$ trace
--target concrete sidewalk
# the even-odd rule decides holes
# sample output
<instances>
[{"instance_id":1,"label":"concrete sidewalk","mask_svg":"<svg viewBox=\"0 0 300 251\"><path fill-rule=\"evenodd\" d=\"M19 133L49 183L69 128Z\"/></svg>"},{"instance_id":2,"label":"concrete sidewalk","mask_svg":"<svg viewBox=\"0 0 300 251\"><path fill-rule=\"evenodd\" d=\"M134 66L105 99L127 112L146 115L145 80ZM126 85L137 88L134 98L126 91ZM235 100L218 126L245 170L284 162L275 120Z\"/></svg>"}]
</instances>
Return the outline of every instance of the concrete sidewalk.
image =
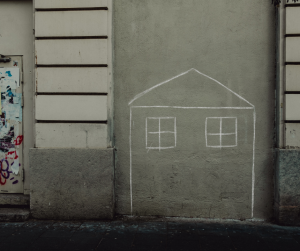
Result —
<instances>
[{"instance_id":1,"label":"concrete sidewalk","mask_svg":"<svg viewBox=\"0 0 300 251\"><path fill-rule=\"evenodd\" d=\"M106 222L100 221L78 222L36 221L32 220L22 223L0 223L0 250L7 251L31 250L29 251L58 250L73 251L80 250L84 251L101 250L120 250L124 251L129 250L181 250L185 251L194 250L204 251L211 250L231 250L256 251L260 250L267 251L278 251L300 250L300 227L284 227L265 223L249 222L227 221L208 221L181 219L161 219L149 221L143 221L134 219L125 218L121 220Z\"/></svg>"}]
</instances>

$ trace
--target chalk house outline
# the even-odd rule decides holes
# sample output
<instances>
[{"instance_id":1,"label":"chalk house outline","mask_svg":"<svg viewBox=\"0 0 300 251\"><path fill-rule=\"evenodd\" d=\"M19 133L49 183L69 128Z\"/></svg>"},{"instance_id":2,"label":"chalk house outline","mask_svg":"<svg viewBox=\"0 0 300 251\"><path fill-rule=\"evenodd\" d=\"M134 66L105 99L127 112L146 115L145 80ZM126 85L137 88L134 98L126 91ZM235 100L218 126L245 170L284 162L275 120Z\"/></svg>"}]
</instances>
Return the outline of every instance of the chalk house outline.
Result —
<instances>
[{"instance_id":1,"label":"chalk house outline","mask_svg":"<svg viewBox=\"0 0 300 251\"><path fill-rule=\"evenodd\" d=\"M253 110L253 146L252 169L252 183L251 194L252 192L251 201L251 218L253 218L254 204L254 195L255 173L255 139L256 119L256 115L255 106L244 98L221 83L215 79L193 68L173 77L150 88L136 95L128 104L130 107L130 133L129 137L130 155L130 200L131 214L133 214L133 199L132 168L132 126L134 122L132 115L132 110L135 109L160 108L164 108L166 109L170 108L177 109L193 109L232 110ZM211 80L219 85L240 99L248 104L250 106L242 106L244 107L236 106L229 107L223 106L216 107L204 106L199 107L185 106L167 106L157 105L159 106L151 105L145 106L137 105L133 105L134 102L141 97L159 87L191 72L195 72ZM206 147L215 147L208 145L207 140L208 135L214 135L214 133L207 133L207 123L208 119L218 119L221 121L220 126L220 132L215 134L220 136L220 145L216 146L216 148L229 147L237 147L238 143L238 137L237 128L238 124L236 117L229 116L227 117L212 117L208 116L204 122L205 124L205 133ZM222 146L222 136L227 134L222 132L222 119L228 119L226 118L235 119L235 131L229 134L234 135L236 140L236 144L228 146ZM159 142L159 147L150 147L146 144L146 149L151 150L160 150L177 147L176 146L177 130L175 125L175 145L171 147L167 147L165 148L161 147ZM147 124L148 119L158 119L159 121L165 117L147 117L145 122L146 142L148 133ZM176 116L175 119L175 124L176 122Z\"/></svg>"}]
</instances>

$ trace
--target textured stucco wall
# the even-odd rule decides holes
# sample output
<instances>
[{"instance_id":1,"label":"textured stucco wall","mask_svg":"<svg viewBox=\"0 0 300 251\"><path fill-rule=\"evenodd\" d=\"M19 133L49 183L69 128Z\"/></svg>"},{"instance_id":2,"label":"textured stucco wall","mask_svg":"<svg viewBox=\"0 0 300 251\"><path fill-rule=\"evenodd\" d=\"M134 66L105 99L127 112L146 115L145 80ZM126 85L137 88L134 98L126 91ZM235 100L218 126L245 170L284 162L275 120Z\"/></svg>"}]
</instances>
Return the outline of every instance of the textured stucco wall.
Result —
<instances>
[{"instance_id":1,"label":"textured stucco wall","mask_svg":"<svg viewBox=\"0 0 300 251\"><path fill-rule=\"evenodd\" d=\"M41 219L59 219L63 220L84 219L109 219L113 217L114 211L114 188L113 153L113 149L39 149L30 149L30 164L31 184L30 203L31 213L34 218Z\"/></svg>"},{"instance_id":2,"label":"textured stucco wall","mask_svg":"<svg viewBox=\"0 0 300 251\"><path fill-rule=\"evenodd\" d=\"M209 1L199 0L115 0L114 5L114 69L115 103L116 181L116 213L123 214L181 216L239 218L259 218L266 219L272 216L273 188L273 157L272 153L274 125L275 28L274 9L269 0L239 0ZM234 153L234 149L207 149L204 142L203 130L192 127L177 126L181 137L200 140L194 149L189 148L185 158L171 150L161 151L149 150L156 157L150 158L144 154L145 122L137 123L133 119L131 126L140 130L135 136L141 140L135 145L132 154L136 163L132 165L130 174L130 107L128 103L138 94L192 68L194 68L216 80L232 90L255 106L256 113L255 146L255 158L254 207L252 213L252 168L249 162L249 146L254 142L246 136L252 131L247 130L253 121L244 117L245 123L238 140L238 145L245 141L246 148L238 147L238 153ZM183 107L186 102L189 107L203 100L211 106L234 107L244 106L243 101L238 101L228 92L219 92L217 87L205 88L211 83L199 80L199 88L195 83L190 88L184 85L191 82L182 78L177 89L169 86L164 89L158 89L134 101L141 105L164 105L176 99ZM195 113L188 109L179 120L184 119L188 122L195 121ZM216 116L235 116L233 111L220 112ZM157 116L169 116L161 108ZM155 116L149 112L140 112L140 116ZM211 116L212 112L206 111L203 115L204 119ZM133 209L131 213L131 188Z\"/></svg>"}]
</instances>

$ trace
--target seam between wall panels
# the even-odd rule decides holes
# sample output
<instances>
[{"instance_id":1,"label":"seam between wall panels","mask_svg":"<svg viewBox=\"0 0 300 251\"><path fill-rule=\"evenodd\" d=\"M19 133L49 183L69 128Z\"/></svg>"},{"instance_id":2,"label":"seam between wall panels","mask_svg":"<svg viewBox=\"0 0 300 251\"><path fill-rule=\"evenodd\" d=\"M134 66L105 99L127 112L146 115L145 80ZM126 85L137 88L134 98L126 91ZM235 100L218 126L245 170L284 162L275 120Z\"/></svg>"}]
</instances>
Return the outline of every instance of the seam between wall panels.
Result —
<instances>
[{"instance_id":1,"label":"seam between wall panels","mask_svg":"<svg viewBox=\"0 0 300 251\"><path fill-rule=\"evenodd\" d=\"M47 37L35 37L35 40L50 40L67 39L108 39L108 36L51 36Z\"/></svg>"},{"instance_id":2,"label":"seam between wall panels","mask_svg":"<svg viewBox=\"0 0 300 251\"><path fill-rule=\"evenodd\" d=\"M300 7L300 6L299 2L298 4L285 4L284 8L285 6L285 8L294 7Z\"/></svg>"},{"instance_id":3,"label":"seam between wall panels","mask_svg":"<svg viewBox=\"0 0 300 251\"><path fill-rule=\"evenodd\" d=\"M62 11L84 11L101 10L108 10L108 7L95 7L91 8L35 8L35 11L41 12L45 12Z\"/></svg>"},{"instance_id":4,"label":"seam between wall panels","mask_svg":"<svg viewBox=\"0 0 300 251\"><path fill-rule=\"evenodd\" d=\"M36 120L36 123L87 123L92 124L90 123L97 124L107 124L107 121L93 121L87 120L83 121L77 120L79 121L66 120L68 121L60 120Z\"/></svg>"},{"instance_id":5,"label":"seam between wall panels","mask_svg":"<svg viewBox=\"0 0 300 251\"><path fill-rule=\"evenodd\" d=\"M113 77L113 49L112 51L113 44L112 46L113 41L112 37L113 31L113 24L112 26L113 15L112 8L113 4L112 0L108 0L107 5L108 3L108 13L107 18L108 18L107 22L108 26L108 40L107 38L108 46L108 56L107 61L108 67L107 65L108 70L107 89L108 91L107 96L107 107L108 111L107 116L107 124L108 122L107 131L107 147L114 147L114 119L113 121L114 115L114 104L113 106L114 99L113 92L114 94Z\"/></svg>"}]
</instances>

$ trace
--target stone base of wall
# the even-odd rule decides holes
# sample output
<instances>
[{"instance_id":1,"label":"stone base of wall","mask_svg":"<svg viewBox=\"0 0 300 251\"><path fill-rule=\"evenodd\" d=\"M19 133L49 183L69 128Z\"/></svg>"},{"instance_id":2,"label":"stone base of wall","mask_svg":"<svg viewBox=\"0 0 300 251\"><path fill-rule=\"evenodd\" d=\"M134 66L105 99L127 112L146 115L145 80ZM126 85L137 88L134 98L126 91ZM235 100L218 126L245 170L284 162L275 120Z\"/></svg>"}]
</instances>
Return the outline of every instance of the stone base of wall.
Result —
<instances>
[{"instance_id":1,"label":"stone base of wall","mask_svg":"<svg viewBox=\"0 0 300 251\"><path fill-rule=\"evenodd\" d=\"M39 149L35 148L30 150L30 176L31 182L30 206L32 217L39 219L72 220L105 219L109 219L113 218L114 212L114 172L113 149Z\"/></svg>"},{"instance_id":2,"label":"stone base of wall","mask_svg":"<svg viewBox=\"0 0 300 251\"><path fill-rule=\"evenodd\" d=\"M278 223L282 225L300 226L300 206L282 206L280 207L279 208L279 214Z\"/></svg>"},{"instance_id":3,"label":"stone base of wall","mask_svg":"<svg viewBox=\"0 0 300 251\"><path fill-rule=\"evenodd\" d=\"M276 162L275 181L275 214L277 222L282 225L300 226L300 150L282 149L278 149L276 152L277 164Z\"/></svg>"},{"instance_id":4,"label":"stone base of wall","mask_svg":"<svg viewBox=\"0 0 300 251\"><path fill-rule=\"evenodd\" d=\"M29 206L30 202L30 197L29 195L19 194L0 194L0 205L3 206Z\"/></svg>"}]
</instances>

